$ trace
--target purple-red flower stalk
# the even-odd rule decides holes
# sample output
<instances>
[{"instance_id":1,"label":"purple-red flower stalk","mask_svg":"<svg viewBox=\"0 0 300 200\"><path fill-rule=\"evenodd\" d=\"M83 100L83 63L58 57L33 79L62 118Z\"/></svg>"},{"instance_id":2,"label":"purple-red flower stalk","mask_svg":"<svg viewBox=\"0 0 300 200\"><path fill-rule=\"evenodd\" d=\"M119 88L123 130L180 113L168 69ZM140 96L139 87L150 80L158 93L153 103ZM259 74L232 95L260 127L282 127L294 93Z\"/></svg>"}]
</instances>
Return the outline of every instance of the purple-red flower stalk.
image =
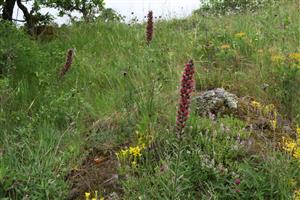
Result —
<instances>
[{"instance_id":1,"label":"purple-red flower stalk","mask_svg":"<svg viewBox=\"0 0 300 200\"><path fill-rule=\"evenodd\" d=\"M193 76L195 72L194 65L192 60L190 60L185 66L185 67L181 82L180 97L180 101L178 111L177 113L176 124L177 133L179 137L183 134L185 125L189 115L189 108L191 100L191 93L193 92L194 86L194 81Z\"/></svg>"},{"instance_id":2,"label":"purple-red flower stalk","mask_svg":"<svg viewBox=\"0 0 300 200\"><path fill-rule=\"evenodd\" d=\"M146 35L146 40L148 46L152 40L153 36L153 11L149 11L147 17L148 18L147 22Z\"/></svg>"},{"instance_id":3,"label":"purple-red flower stalk","mask_svg":"<svg viewBox=\"0 0 300 200\"><path fill-rule=\"evenodd\" d=\"M62 78L70 68L72 64L74 55L74 51L73 49L69 49L67 53L67 57L66 62L64 66L61 70L60 74L60 78Z\"/></svg>"}]
</instances>

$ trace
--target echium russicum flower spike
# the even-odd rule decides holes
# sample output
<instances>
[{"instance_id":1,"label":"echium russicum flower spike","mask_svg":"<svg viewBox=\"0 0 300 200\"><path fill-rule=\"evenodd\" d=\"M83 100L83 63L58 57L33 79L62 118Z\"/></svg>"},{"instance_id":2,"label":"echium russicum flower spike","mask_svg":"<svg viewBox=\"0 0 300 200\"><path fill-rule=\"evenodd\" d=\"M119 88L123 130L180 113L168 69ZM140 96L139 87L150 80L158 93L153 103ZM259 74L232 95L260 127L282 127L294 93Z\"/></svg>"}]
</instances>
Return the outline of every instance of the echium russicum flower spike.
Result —
<instances>
[{"instance_id":1,"label":"echium russicum flower spike","mask_svg":"<svg viewBox=\"0 0 300 200\"><path fill-rule=\"evenodd\" d=\"M152 40L153 34L153 11L149 11L147 17L147 23L146 36L146 40L148 46Z\"/></svg>"},{"instance_id":2,"label":"echium russicum flower spike","mask_svg":"<svg viewBox=\"0 0 300 200\"><path fill-rule=\"evenodd\" d=\"M70 68L72 64L74 55L74 49L69 49L67 53L66 63L65 64L63 68L61 69L60 74L60 78L62 78Z\"/></svg>"},{"instance_id":3,"label":"echium russicum flower spike","mask_svg":"<svg viewBox=\"0 0 300 200\"><path fill-rule=\"evenodd\" d=\"M195 72L194 65L192 60L190 60L185 66L184 71L181 82L180 96L180 100L177 115L176 122L176 126L178 137L180 138L184 131L184 128L189 115L189 108L191 100L191 93L193 92L194 86L194 81L193 76Z\"/></svg>"}]
</instances>

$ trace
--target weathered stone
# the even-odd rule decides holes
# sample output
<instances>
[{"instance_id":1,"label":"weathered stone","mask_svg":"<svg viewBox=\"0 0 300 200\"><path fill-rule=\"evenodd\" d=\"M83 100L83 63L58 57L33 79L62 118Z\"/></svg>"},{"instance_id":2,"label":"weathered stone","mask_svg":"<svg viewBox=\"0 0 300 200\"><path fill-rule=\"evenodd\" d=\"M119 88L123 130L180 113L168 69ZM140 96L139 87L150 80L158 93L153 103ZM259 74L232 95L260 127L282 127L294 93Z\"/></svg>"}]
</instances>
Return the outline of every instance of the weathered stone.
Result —
<instances>
[{"instance_id":1,"label":"weathered stone","mask_svg":"<svg viewBox=\"0 0 300 200\"><path fill-rule=\"evenodd\" d=\"M238 97L234 94L228 92L222 88L217 88L215 89L206 91L202 93L197 97L196 96L197 106L197 113L201 116L209 116L212 114L216 115L229 114L237 110L238 106Z\"/></svg>"}]
</instances>

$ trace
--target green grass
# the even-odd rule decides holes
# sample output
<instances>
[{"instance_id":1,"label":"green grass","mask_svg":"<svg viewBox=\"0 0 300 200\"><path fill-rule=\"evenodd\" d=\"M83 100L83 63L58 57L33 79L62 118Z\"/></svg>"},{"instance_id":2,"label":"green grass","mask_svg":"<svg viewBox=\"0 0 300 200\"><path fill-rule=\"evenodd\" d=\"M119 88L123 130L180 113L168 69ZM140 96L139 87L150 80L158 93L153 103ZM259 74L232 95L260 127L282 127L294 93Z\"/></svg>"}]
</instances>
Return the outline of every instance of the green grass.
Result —
<instances>
[{"instance_id":1,"label":"green grass","mask_svg":"<svg viewBox=\"0 0 300 200\"><path fill-rule=\"evenodd\" d=\"M288 54L299 52L300 19L296 1L286 0L254 13L247 13L223 17L209 17L195 16L180 20L160 21L155 23L154 38L150 46L145 45L145 24L129 26L125 24L96 22L89 24L76 24L60 29L57 38L47 42L33 41L19 30L3 23L0 26L0 66L5 71L0 80L0 198L13 199L21 199L27 196L31 199L65 199L69 190L69 184L65 179L66 174L81 163L87 153L86 149L95 148L104 150L121 145L129 141L133 147L138 144L137 130L144 141L152 143L152 147L145 151L135 170L129 166L121 166L119 174L128 177L120 180L123 190L123 199L216 199L292 199L293 192L300 187L299 160L290 157L279 149L272 148L272 140L260 141L264 146L261 152L244 148L236 139L239 134L245 141L253 134L244 129L246 122L232 117L221 118L216 122L191 114L189 125L181 142L176 140L174 128L179 83L184 64L190 58L194 59L196 70L196 86L198 91L219 87L223 87L240 96L250 96L264 104L273 103L285 119L289 119L294 124L300 124L300 107L299 94L300 74L299 61L290 59ZM59 69L64 65L66 53L68 48L75 48L76 52L72 68L63 79L58 79ZM275 55L285 56L285 61L275 62L270 59ZM243 31L246 35L240 39L235 34ZM229 128L230 132L224 132L220 127L224 125ZM242 179L240 185L233 184L236 178ZM229 49L220 49L223 44L231 45ZM269 84L267 90L262 89L262 84ZM290 130L289 135L294 136L296 130ZM97 127L93 127L95 121L99 121Z\"/></svg>"}]
</instances>

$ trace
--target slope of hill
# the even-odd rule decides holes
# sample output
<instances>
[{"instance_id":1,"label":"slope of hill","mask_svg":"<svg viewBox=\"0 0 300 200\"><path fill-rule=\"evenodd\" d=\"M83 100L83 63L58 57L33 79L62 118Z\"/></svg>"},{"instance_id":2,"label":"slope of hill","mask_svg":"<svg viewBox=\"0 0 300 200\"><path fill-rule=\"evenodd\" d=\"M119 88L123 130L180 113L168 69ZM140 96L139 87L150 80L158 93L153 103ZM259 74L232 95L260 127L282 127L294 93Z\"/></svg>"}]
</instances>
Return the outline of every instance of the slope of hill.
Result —
<instances>
[{"instance_id":1,"label":"slope of hill","mask_svg":"<svg viewBox=\"0 0 300 200\"><path fill-rule=\"evenodd\" d=\"M182 20L158 21L154 23L154 38L148 47L145 41L145 25L97 22L89 24L77 24L61 28L51 41L34 41L22 32L7 24L0 23L0 65L1 69L0 88L0 197L6 199L84 199L85 192L89 192L91 198L97 191L98 197L132 199L300 199L300 148L299 143L300 127L300 43L300 20L297 0L287 0L254 13L248 13L223 17L195 16ZM180 78L184 65L189 59L193 59L195 64L196 96L207 90L221 87L237 95L246 106L247 113L218 116L215 120L196 114L196 101L192 101L191 113L183 138L178 142L174 128L179 96ZM63 77L59 78L59 72L64 65L67 51L70 47L74 49L75 55L70 69ZM248 128L258 124L265 124L256 129Z\"/></svg>"}]
</instances>

